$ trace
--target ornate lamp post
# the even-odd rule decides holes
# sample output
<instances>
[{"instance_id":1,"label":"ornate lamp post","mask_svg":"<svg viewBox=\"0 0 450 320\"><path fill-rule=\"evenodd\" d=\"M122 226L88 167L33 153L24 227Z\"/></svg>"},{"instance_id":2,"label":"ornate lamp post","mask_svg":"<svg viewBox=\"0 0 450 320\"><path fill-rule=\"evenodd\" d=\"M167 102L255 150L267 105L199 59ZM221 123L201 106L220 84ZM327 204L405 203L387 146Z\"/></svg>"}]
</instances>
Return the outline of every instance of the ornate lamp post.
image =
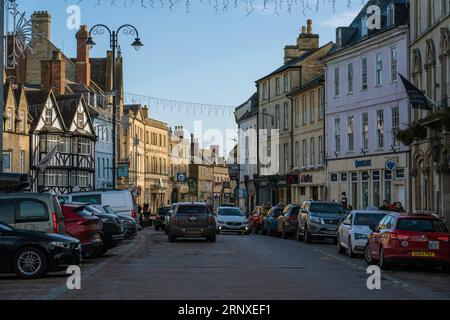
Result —
<instances>
[{"instance_id":1,"label":"ornate lamp post","mask_svg":"<svg viewBox=\"0 0 450 320\"><path fill-rule=\"evenodd\" d=\"M113 189L116 189L117 173L116 164L117 166L117 139L116 135L117 117L117 102L116 97L117 93L116 82L116 53L118 46L118 36L121 32L125 35L135 36L135 40L131 45L138 51L143 45L139 37L137 29L133 26L129 24L122 25L115 31L113 31L104 24L97 24L92 27L89 32L89 36L86 42L90 49L96 44L91 35L103 35L108 31L110 38L110 46L113 56L113 67L112 74L113 88L112 92L113 100L113 108L112 117L113 127L112 131L113 145L112 174L112 183Z\"/></svg>"}]
</instances>

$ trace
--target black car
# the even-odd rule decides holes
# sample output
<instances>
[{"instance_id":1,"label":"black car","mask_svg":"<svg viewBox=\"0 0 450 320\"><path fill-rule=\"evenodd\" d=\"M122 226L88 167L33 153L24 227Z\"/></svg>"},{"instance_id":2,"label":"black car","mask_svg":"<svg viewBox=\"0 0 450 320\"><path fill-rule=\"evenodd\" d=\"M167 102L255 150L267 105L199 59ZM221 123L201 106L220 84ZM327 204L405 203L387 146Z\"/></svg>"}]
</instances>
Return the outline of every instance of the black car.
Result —
<instances>
[{"instance_id":1,"label":"black car","mask_svg":"<svg viewBox=\"0 0 450 320\"><path fill-rule=\"evenodd\" d=\"M158 210L153 223L156 231L163 230L165 230L166 226L166 216L168 216L170 215L171 205L166 205L168 206L161 206Z\"/></svg>"},{"instance_id":2,"label":"black car","mask_svg":"<svg viewBox=\"0 0 450 320\"><path fill-rule=\"evenodd\" d=\"M123 230L124 237L125 239L136 236L138 232L138 226L135 220L132 218L128 216L121 215L117 215L118 220L119 219L120 220ZM102 207L105 209L104 210L109 214L111 214L116 215L115 213L110 206L106 205Z\"/></svg>"},{"instance_id":3,"label":"black car","mask_svg":"<svg viewBox=\"0 0 450 320\"><path fill-rule=\"evenodd\" d=\"M103 253L110 249L118 246L124 239L124 229L122 223L117 215L108 213L101 205L86 205L85 209L101 219L103 222L103 240L104 244L102 252Z\"/></svg>"},{"instance_id":4,"label":"black car","mask_svg":"<svg viewBox=\"0 0 450 320\"><path fill-rule=\"evenodd\" d=\"M70 265L77 265L81 263L81 246L80 241L74 238L57 234L48 234L43 232L19 230L7 224L0 222L0 272L5 273L9 273L13 272L23 278L34 278L41 277L50 272L55 272L63 270Z\"/></svg>"}]
</instances>

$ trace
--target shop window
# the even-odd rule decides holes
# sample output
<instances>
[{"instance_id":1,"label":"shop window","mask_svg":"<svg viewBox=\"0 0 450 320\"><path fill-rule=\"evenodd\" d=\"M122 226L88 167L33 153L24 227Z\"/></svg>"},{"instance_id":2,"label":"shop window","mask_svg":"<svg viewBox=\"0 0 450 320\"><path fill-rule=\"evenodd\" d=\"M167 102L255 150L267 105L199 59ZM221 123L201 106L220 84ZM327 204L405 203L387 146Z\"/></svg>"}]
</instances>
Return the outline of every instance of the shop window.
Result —
<instances>
[{"instance_id":1,"label":"shop window","mask_svg":"<svg viewBox=\"0 0 450 320\"><path fill-rule=\"evenodd\" d=\"M300 194L301 196L305 196L306 194L306 188L304 187L300 187Z\"/></svg>"},{"instance_id":2,"label":"shop window","mask_svg":"<svg viewBox=\"0 0 450 320\"><path fill-rule=\"evenodd\" d=\"M405 177L405 169L397 169L396 172L396 179L404 179Z\"/></svg>"},{"instance_id":3,"label":"shop window","mask_svg":"<svg viewBox=\"0 0 450 320\"><path fill-rule=\"evenodd\" d=\"M341 173L341 182L346 182L347 180L347 175L348 177L347 173Z\"/></svg>"},{"instance_id":4,"label":"shop window","mask_svg":"<svg viewBox=\"0 0 450 320\"><path fill-rule=\"evenodd\" d=\"M334 174L331 174L331 181L333 182L337 182L338 180L338 175L336 173L332 173Z\"/></svg>"}]
</instances>

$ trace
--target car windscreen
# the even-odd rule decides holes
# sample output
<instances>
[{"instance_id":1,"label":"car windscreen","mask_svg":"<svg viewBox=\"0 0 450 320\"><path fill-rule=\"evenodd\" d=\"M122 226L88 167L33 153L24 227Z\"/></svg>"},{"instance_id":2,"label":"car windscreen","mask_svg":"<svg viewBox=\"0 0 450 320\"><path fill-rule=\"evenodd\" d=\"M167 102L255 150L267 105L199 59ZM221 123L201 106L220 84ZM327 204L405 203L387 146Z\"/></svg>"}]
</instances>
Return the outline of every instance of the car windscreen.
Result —
<instances>
[{"instance_id":1,"label":"car windscreen","mask_svg":"<svg viewBox=\"0 0 450 320\"><path fill-rule=\"evenodd\" d=\"M386 215L379 213L381 214L371 213L357 213L355 216L354 221L354 225L363 226L374 226L378 225L381 220Z\"/></svg>"},{"instance_id":2,"label":"car windscreen","mask_svg":"<svg viewBox=\"0 0 450 320\"><path fill-rule=\"evenodd\" d=\"M242 216L244 215L240 209L234 208L223 208L218 210L218 215L223 216Z\"/></svg>"},{"instance_id":3,"label":"car windscreen","mask_svg":"<svg viewBox=\"0 0 450 320\"><path fill-rule=\"evenodd\" d=\"M310 212L318 213L337 214L344 214L343 208L340 204L328 203L312 203L310 207Z\"/></svg>"},{"instance_id":4,"label":"car windscreen","mask_svg":"<svg viewBox=\"0 0 450 320\"><path fill-rule=\"evenodd\" d=\"M179 206L176 213L179 214L210 214L210 212L207 206L197 206L194 205L190 206Z\"/></svg>"},{"instance_id":5,"label":"car windscreen","mask_svg":"<svg viewBox=\"0 0 450 320\"><path fill-rule=\"evenodd\" d=\"M289 213L289 215L293 215L297 216L299 212L300 208L298 207L293 207Z\"/></svg>"},{"instance_id":6,"label":"car windscreen","mask_svg":"<svg viewBox=\"0 0 450 320\"><path fill-rule=\"evenodd\" d=\"M448 231L444 223L440 220L414 218L416 219L399 219L397 226L397 229L402 231L419 232L440 232L444 233Z\"/></svg>"},{"instance_id":7,"label":"car windscreen","mask_svg":"<svg viewBox=\"0 0 450 320\"><path fill-rule=\"evenodd\" d=\"M284 210L283 208L278 208L274 210L273 213L274 216L278 216L282 214Z\"/></svg>"}]
</instances>

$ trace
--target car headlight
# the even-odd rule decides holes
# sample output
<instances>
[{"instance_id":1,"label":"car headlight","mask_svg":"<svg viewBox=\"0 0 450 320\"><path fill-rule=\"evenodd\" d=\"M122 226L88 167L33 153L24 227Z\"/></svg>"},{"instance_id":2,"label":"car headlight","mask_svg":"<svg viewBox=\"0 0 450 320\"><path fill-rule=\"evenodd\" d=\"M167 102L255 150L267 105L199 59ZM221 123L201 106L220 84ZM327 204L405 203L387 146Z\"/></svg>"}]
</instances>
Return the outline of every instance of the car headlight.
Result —
<instances>
[{"instance_id":1,"label":"car headlight","mask_svg":"<svg viewBox=\"0 0 450 320\"><path fill-rule=\"evenodd\" d=\"M318 224L323 224L323 222L321 218L313 216L310 216L310 221Z\"/></svg>"},{"instance_id":2,"label":"car headlight","mask_svg":"<svg viewBox=\"0 0 450 320\"><path fill-rule=\"evenodd\" d=\"M368 236L364 234L355 233L354 236L356 241L357 240L364 239L368 239Z\"/></svg>"},{"instance_id":3,"label":"car headlight","mask_svg":"<svg viewBox=\"0 0 450 320\"><path fill-rule=\"evenodd\" d=\"M54 241L55 242L51 242L50 245L56 247L64 249L69 249L71 248L71 244L69 243Z\"/></svg>"}]
</instances>

